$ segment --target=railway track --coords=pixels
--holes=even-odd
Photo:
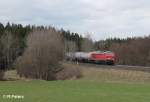
[[[107,65],[96,64],[88,63],[80,63],[70,62],[66,62],[68,63],[77,64],[81,66],[83,66],[89,68],[99,68],[112,69],[116,69],[129,70],[140,71],[149,72],[150,74],[150,67],[140,66],[136,66],[122,65],[113,65],[115,66]]]

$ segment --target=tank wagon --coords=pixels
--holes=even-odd
[[[92,52],[70,52],[66,54],[67,61],[68,60],[77,61],[81,62],[94,63],[101,63],[110,65],[114,65],[115,63],[115,56],[114,52],[110,51],[94,51]]]

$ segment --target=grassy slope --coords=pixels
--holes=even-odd
[[[1,102],[20,102],[19,100],[2,99],[2,95],[5,94],[23,94],[25,97],[21,102],[149,102],[150,98],[150,84],[143,84],[123,83],[105,83],[93,81],[89,81],[77,80],[75,81],[54,81],[50,82],[42,81],[32,81],[26,82],[22,81],[12,82],[0,82],[0,98]]]

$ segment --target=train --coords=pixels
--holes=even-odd
[[[111,51],[93,51],[91,52],[70,52],[66,53],[66,59],[68,60],[82,62],[92,63],[103,64],[111,65],[115,65],[116,59],[115,53]]]

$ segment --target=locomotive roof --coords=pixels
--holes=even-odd
[[[114,52],[110,51],[95,51],[95,53],[103,53],[112,54]]]

